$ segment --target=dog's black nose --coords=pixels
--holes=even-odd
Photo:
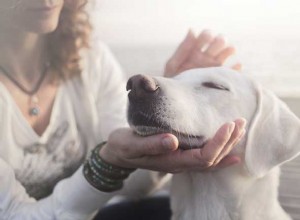
[[[143,75],[137,75],[133,76],[128,80],[126,88],[128,92],[128,90],[130,90],[129,97],[130,100],[135,99],[139,99],[151,96],[159,89],[159,85],[158,87],[157,83],[152,77]]]

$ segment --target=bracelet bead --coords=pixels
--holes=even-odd
[[[102,159],[99,154],[100,148],[106,144],[106,142],[103,142],[96,146],[94,150],[92,150],[91,154],[84,164],[83,172],[85,177],[89,183],[100,191],[109,192],[115,191],[121,189],[123,186],[123,181],[136,169],[124,168],[110,164]]]

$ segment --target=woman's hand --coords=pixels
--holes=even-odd
[[[107,162],[125,168],[140,168],[171,173],[176,173],[184,171],[201,170],[205,170],[213,168],[219,168],[228,166],[239,162],[241,160],[236,156],[227,156],[228,154],[243,136],[245,132],[244,128],[246,123],[244,119],[239,119],[233,122],[225,124],[219,129],[215,135],[203,148],[199,149],[184,150],[178,149],[178,140],[173,134],[162,134],[145,137],[137,136],[131,129],[127,128],[118,129],[111,134],[106,145],[100,150],[100,156]]]
[[[166,64],[164,74],[167,77],[172,77],[186,70],[197,68],[214,67],[223,65],[227,58],[233,55],[235,51],[234,47],[227,46],[224,38],[220,35],[214,38],[209,31],[204,30],[197,38],[192,31],[189,31],[186,37]],[[236,64],[231,67],[236,70],[241,70],[241,63]]]

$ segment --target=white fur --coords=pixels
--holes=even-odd
[[[174,130],[192,135],[202,135],[208,139],[212,137],[221,125],[240,117],[246,118],[248,123],[246,136],[231,153],[238,155],[244,160],[241,164],[210,172],[193,172],[177,174],[173,177],[171,193],[171,206],[173,213],[172,220],[256,220],[286,220],[291,219],[282,209],[277,199],[277,193],[279,178],[279,165],[297,156],[300,150],[300,123],[298,118],[277,98],[271,93],[242,74],[225,68],[208,68],[206,69],[197,69],[188,71],[172,79],[168,79],[157,77],[155,78],[164,94],[163,101],[164,105],[157,109],[157,115],[163,123],[170,125]],[[230,89],[229,91],[208,88],[202,85],[203,82],[212,82],[220,84]]]

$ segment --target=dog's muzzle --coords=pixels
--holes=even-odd
[[[129,124],[138,135],[145,136],[152,135],[160,133],[171,133],[178,137],[179,143],[179,147],[182,149],[200,148],[204,145],[205,141],[204,136],[193,135],[187,134],[177,130],[175,130],[169,125],[168,120],[176,120],[171,117],[177,117],[173,114],[172,114],[170,106],[168,106],[167,98],[163,90],[155,79],[149,76],[141,75],[135,75],[128,80],[127,87],[129,102],[128,110],[127,115]]]

